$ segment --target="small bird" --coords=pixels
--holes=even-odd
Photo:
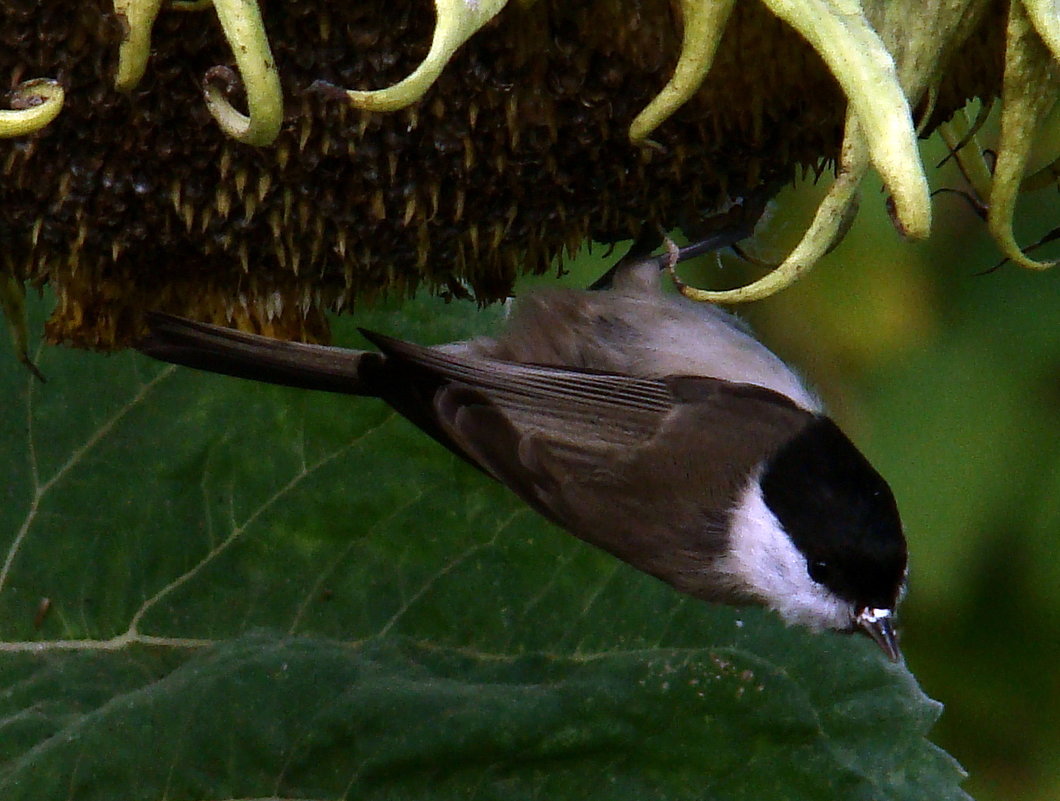
[[[541,289],[517,300],[505,331],[500,336],[426,347],[363,331],[379,352],[286,342],[162,314],[148,315],[149,334],[136,346],[147,355],[180,365],[288,386],[378,397],[453,452],[507,487],[549,521],[685,593],[714,603],[766,605],[790,624],[868,634],[893,661],[901,660],[893,620],[906,583],[907,551],[896,504],[888,485],[830,418],[796,374],[755,338],[741,321],[716,307],[689,300],[660,287],[658,258],[645,258],[617,268],[605,290]]]

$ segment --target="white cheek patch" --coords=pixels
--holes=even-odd
[[[762,603],[778,612],[788,623],[804,625],[814,628],[846,629],[850,627],[856,613],[853,604],[840,598],[825,587],[810,579],[805,558],[797,549],[763,499],[757,472],[740,497],[731,519],[731,550],[719,566],[722,571],[732,576],[736,583],[749,589]]]

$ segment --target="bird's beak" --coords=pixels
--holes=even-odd
[[[899,663],[902,659],[892,621],[892,610],[888,609],[865,608],[855,617],[855,623],[859,628],[876,642],[892,661]]]

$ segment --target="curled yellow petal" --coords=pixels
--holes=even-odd
[[[21,83],[12,91],[9,104],[13,108],[0,111],[0,138],[16,137],[33,133],[43,128],[55,119],[64,104],[65,93],[58,81],[50,79],[35,79]]]
[[[437,21],[429,53],[416,70],[400,82],[382,90],[368,91],[346,90],[345,94],[356,107],[372,111],[391,111],[405,107],[422,97],[438,77],[456,50],[489,21],[506,5],[507,0],[435,0]]]
[[[249,115],[244,115],[232,106],[221,87],[217,86],[208,73],[204,89],[207,106],[226,134],[243,143],[258,146],[270,144],[277,137],[283,118],[283,100],[278,74],[256,0],[214,0],[213,4],[225,35],[233,51],[246,93]]]
[[[1012,225],[1016,202],[1030,154],[1033,136],[1039,121],[1048,113],[1060,92],[1060,76],[1048,50],[1032,24],[1026,10],[1016,1],[1010,7],[1007,35],[1006,58],[1003,80],[999,140],[987,221],[990,232],[1007,258],[1024,268],[1040,270],[1052,267],[1056,262],[1038,262],[1025,255],[1015,240]]]
[[[1058,176],[1060,176],[1060,102],[1056,102],[1049,113],[1039,123],[1032,149],[1020,188],[1021,192],[1033,191],[1057,184]]]
[[[1060,59],[1060,15],[1057,8],[1056,0],[1022,0],[1022,4],[1033,27],[1052,53],[1053,58]]]
[[[939,125],[938,131],[959,165],[962,173],[971,185],[977,199],[985,204],[991,193],[993,177],[975,135],[975,129],[981,125],[982,115],[970,125],[966,112],[962,109],[957,112],[950,121]],[[984,105],[983,110],[989,112],[990,105]]]
[[[671,115],[698,90],[711,66],[726,23],[731,13],[734,0],[681,0],[683,23],[683,39],[681,52],[672,77],[663,89],[633,121],[630,128],[630,138],[634,141],[642,140]]]
[[[45,378],[28,355],[28,326],[24,284],[7,271],[0,269],[0,312],[7,322],[16,356],[21,363],[39,380],[44,382]]]
[[[917,239],[929,234],[931,216],[929,189],[920,159],[911,113],[896,72],[894,62],[880,38],[869,24],[857,0],[762,0],[770,10],[800,33],[821,56],[847,96],[850,106],[860,123],[873,164],[893,197],[897,220],[904,234]]]
[[[839,171],[835,181],[822,201],[811,224],[798,244],[778,267],[762,278],[743,287],[722,291],[711,291],[695,288],[678,282],[681,293],[694,300],[721,303],[739,303],[755,301],[768,297],[788,287],[801,277],[841,239],[851,222],[857,207],[858,189],[869,165],[869,151],[858,121],[848,113]]]
[[[152,26],[161,6],[162,0],[114,0],[113,4],[116,13],[123,21],[124,36],[119,47],[119,57],[114,86],[121,91],[131,91],[143,76],[149,54]]]

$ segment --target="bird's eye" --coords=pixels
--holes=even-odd
[[[818,583],[825,583],[831,572],[831,567],[828,562],[821,560],[808,561],[808,573],[811,579]]]

